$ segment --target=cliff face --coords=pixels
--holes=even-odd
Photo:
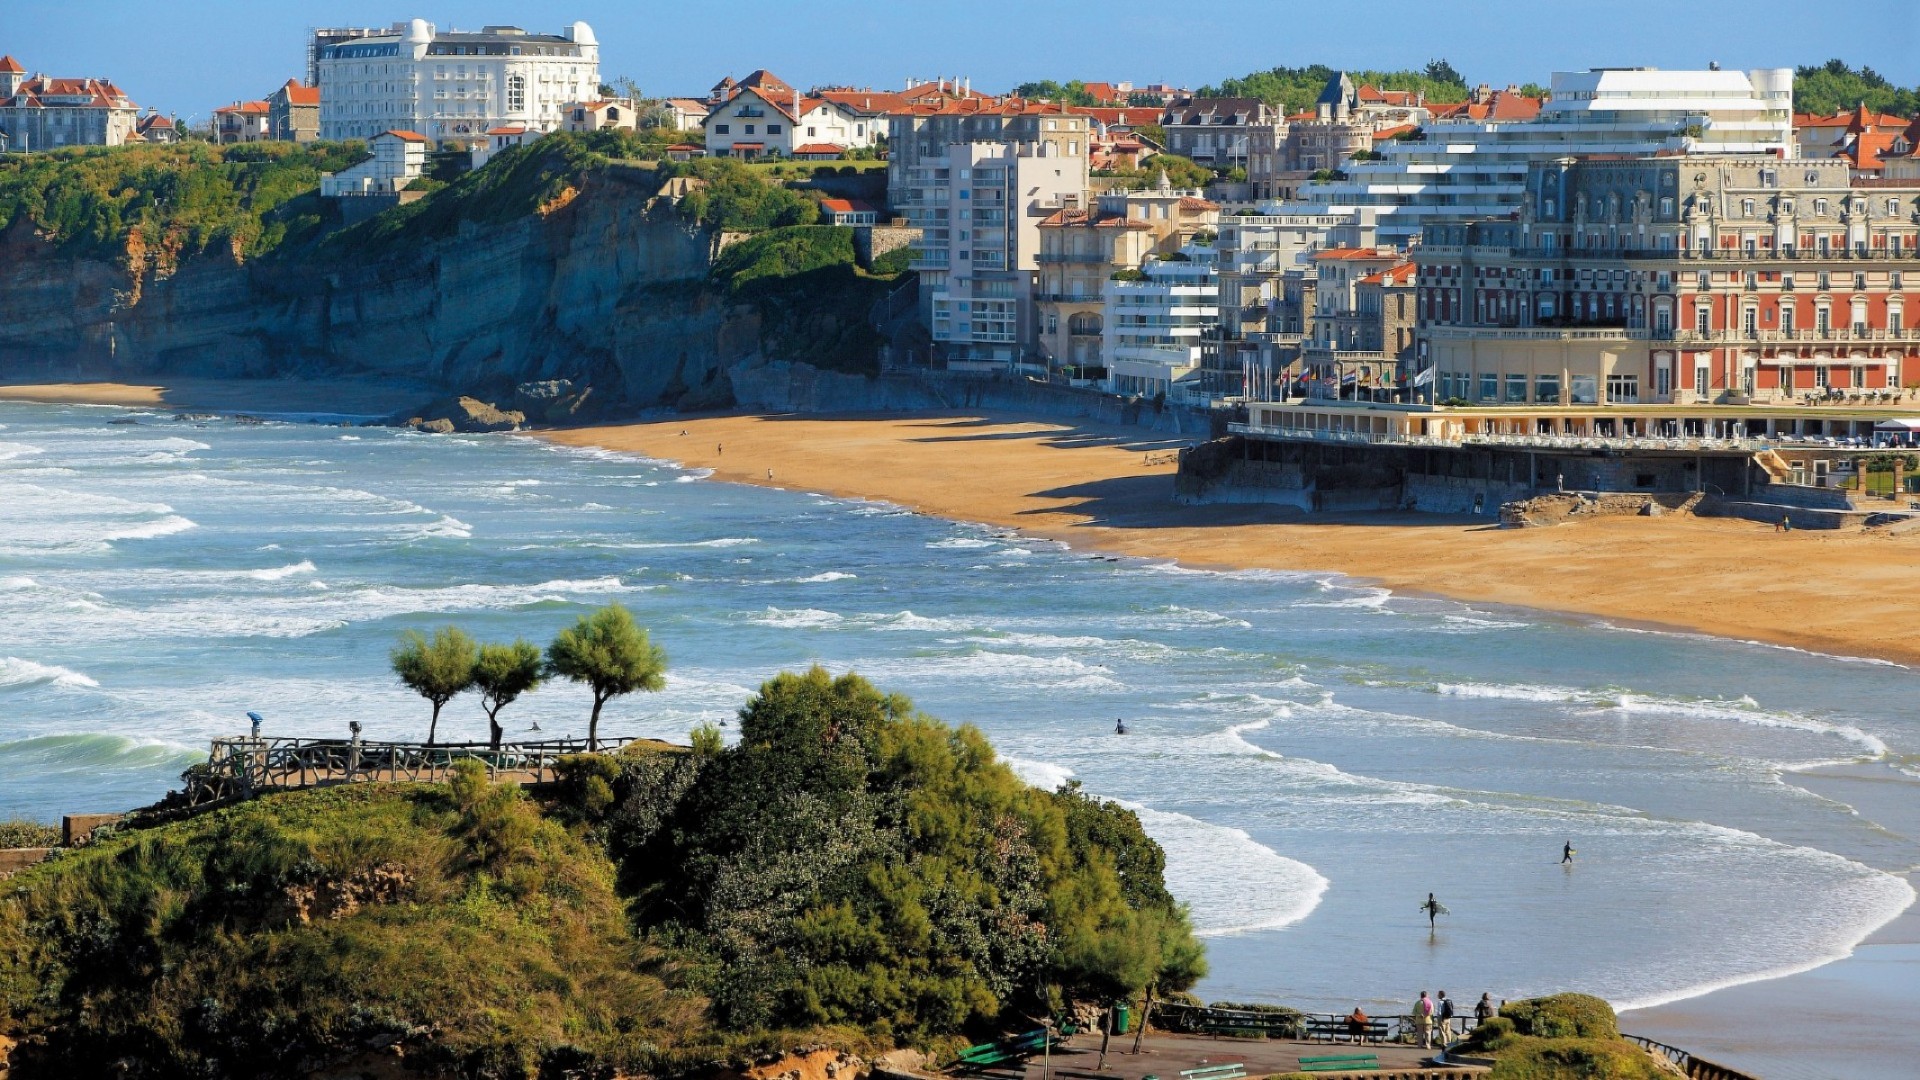
[[[463,224],[456,236],[386,250],[365,259],[274,257],[245,265],[226,254],[185,259],[177,268],[150,252],[131,252],[134,272],[108,261],[62,254],[22,221],[0,237],[0,377],[274,376],[304,374],[402,375],[465,388],[565,377],[591,384],[602,399],[648,406],[712,383],[727,367],[758,358],[758,319],[704,287],[715,239],[653,200],[653,186],[614,168],[588,173],[573,196],[498,227]]]

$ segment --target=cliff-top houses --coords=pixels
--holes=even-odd
[[[95,78],[64,78],[30,73],[11,55],[0,57],[0,148],[24,152],[47,150],[68,146],[117,146],[135,138],[140,114],[138,106],[110,80]]]

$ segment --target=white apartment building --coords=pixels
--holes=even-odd
[[[1172,258],[1149,258],[1142,266],[1140,280],[1108,280],[1105,289],[1102,353],[1107,364],[1109,392],[1181,400],[1197,396],[1198,373],[1203,359],[1203,342],[1219,323],[1219,284],[1213,249],[1189,244]]]
[[[370,158],[339,172],[321,175],[321,193],[323,197],[384,196],[399,194],[410,183],[424,174],[427,148],[427,138],[414,132],[386,131],[369,139]]]
[[[1041,222],[1059,209],[1086,205],[1090,129],[1086,117],[1062,112],[1061,107],[1025,103],[987,104],[973,98],[891,118],[889,192],[891,205],[923,233],[913,244],[913,267],[919,274],[921,314],[930,330],[937,356],[952,370],[1015,370],[1035,358],[1034,284],[1039,262]]]
[[[492,128],[517,125],[548,133],[564,126],[567,104],[598,99],[598,43],[585,22],[573,22],[559,35],[534,34],[512,26],[488,26],[477,32],[441,31],[425,20],[414,19],[370,35],[315,44],[320,99],[320,139],[366,139],[386,130],[418,131],[433,142],[477,140]]]
[[[1415,138],[1390,140],[1374,146],[1383,159],[1344,165],[1346,179],[1306,186],[1281,210],[1294,213],[1343,213],[1364,207],[1376,210],[1381,241],[1401,245],[1418,236],[1424,223],[1494,216],[1518,210],[1530,162],[1594,155],[1644,156],[1659,153],[1793,155],[1792,69],[1666,71],[1648,68],[1598,68],[1583,72],[1554,72],[1550,98],[1536,119],[1498,122],[1434,120]]]

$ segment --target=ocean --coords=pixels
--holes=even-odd
[[[375,739],[423,737],[429,709],[387,673],[387,652],[400,630],[456,623],[483,639],[545,641],[580,613],[613,600],[629,606],[670,656],[668,687],[610,705],[602,732],[683,740],[696,723],[729,721],[762,679],[812,664],[858,672],[946,721],[979,725],[1023,778],[1049,787],[1070,779],[1135,808],[1168,853],[1168,881],[1210,943],[1209,1000],[1274,1001],[1317,1010],[1395,1010],[1424,988],[1501,998],[1578,988],[1627,1007],[1670,1001],[1835,960],[1914,900],[1903,874],[1920,864],[1920,843],[1794,784],[1796,769],[1841,766],[1920,791],[1920,675],[1891,664],[1388,594],[1326,573],[1200,572],[1150,561],[1092,556],[998,530],[922,517],[889,505],[722,484],[664,462],[499,436],[441,436],[316,424],[177,421],[167,412],[0,403],[0,817],[124,809],[159,797],[217,736],[241,733],[258,710],[270,735],[344,735],[354,719]],[[503,712],[509,733],[583,734],[590,701],[581,688],[550,684]],[[442,715],[442,738],[484,738],[479,703],[463,697]],[[1432,930],[1418,907],[1430,891],[1449,909]]]

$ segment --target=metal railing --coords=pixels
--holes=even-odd
[[[1456,435],[1415,435],[1396,432],[1371,432],[1264,425],[1249,422],[1228,424],[1230,433],[1303,441],[1356,445],[1390,445],[1427,448],[1454,448],[1477,446],[1580,451],[1585,450],[1641,450],[1683,452],[1755,452],[1781,445],[1792,445],[1791,441],[1741,437],[1588,436],[1548,434],[1467,432]]]
[[[1752,1075],[1699,1058],[1686,1051],[1645,1037],[1622,1033],[1622,1037],[1640,1046],[1649,1052],[1663,1058],[1682,1070],[1690,1080],[1758,1080]]]

